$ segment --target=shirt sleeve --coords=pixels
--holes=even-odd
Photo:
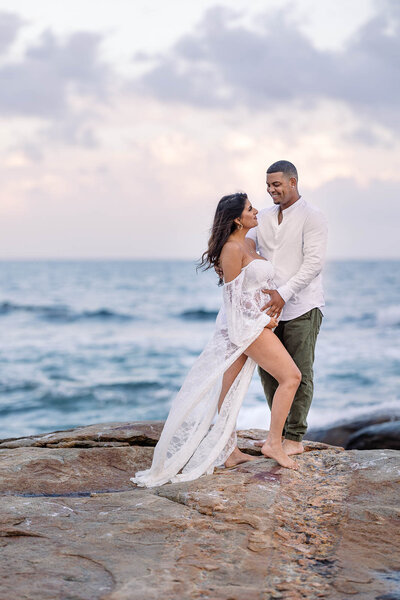
[[[327,233],[328,231],[326,217],[319,211],[313,211],[308,216],[305,222],[303,232],[303,261],[299,270],[282,286],[277,289],[278,292],[286,303],[294,294],[299,292],[311,283],[320,273],[323,267],[325,260],[327,241]]]

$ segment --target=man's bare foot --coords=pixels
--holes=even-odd
[[[249,455],[240,451],[237,447],[235,449],[228,458],[225,462],[225,468],[232,468],[236,466],[245,462],[251,461],[256,459],[257,457]]]
[[[304,452],[304,447],[302,443],[301,442],[297,442],[293,440],[285,439],[283,443],[283,448],[287,455],[291,455],[300,454]]]
[[[298,464],[290,458],[283,449],[282,444],[273,445],[267,442],[266,441],[261,450],[262,454],[268,458],[272,458],[278,462],[282,466],[289,469],[298,470]]]

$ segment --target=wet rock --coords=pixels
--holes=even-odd
[[[296,458],[300,467],[297,472],[281,468],[272,460],[261,457],[231,470],[220,469],[193,482],[170,484],[149,490],[135,487],[128,479],[136,470],[150,465],[156,431],[151,424],[118,425],[114,423],[66,432],[41,436],[41,445],[25,445],[27,438],[21,438],[21,447],[0,449],[2,504],[0,523],[0,545],[4,547],[0,557],[4,575],[0,581],[0,598],[36,599],[73,598],[77,600],[144,600],[201,598],[213,600],[312,600],[322,598],[342,600],[348,596],[360,600],[374,600],[378,597],[395,597],[400,547],[398,500],[400,453],[393,450],[344,451],[324,444],[307,444],[309,451]],[[265,438],[265,430],[241,431],[239,442],[257,452],[251,441]],[[59,446],[79,440],[117,444],[113,446]],[[149,436],[149,445],[133,444],[133,428]],[[42,437],[56,444],[47,447]]]
[[[400,450],[400,421],[393,421],[384,423],[372,425],[361,429],[352,434],[349,438],[346,445],[347,449],[361,449],[359,450],[384,448]]]
[[[347,449],[400,449],[400,413],[389,414],[385,413],[376,413],[371,415],[366,415],[356,419],[339,421],[327,427],[316,429],[312,429],[307,432],[307,439],[312,440],[343,447]],[[367,435],[370,441],[368,446],[360,437],[360,445],[356,445],[357,434],[368,427]],[[351,445],[349,445],[351,437],[352,439]]]

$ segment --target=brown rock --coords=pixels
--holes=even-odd
[[[254,446],[254,441],[266,440],[265,439],[268,432],[260,429],[250,429],[248,430],[244,430],[238,431],[238,446],[240,450],[252,455],[260,455],[261,453],[259,447]],[[305,452],[314,450],[335,449],[339,451],[344,449],[340,446],[335,446],[317,441],[303,440]]]
[[[79,447],[87,447],[99,445],[107,445],[112,442],[122,445],[128,444],[135,445],[155,446],[159,438],[164,423],[160,421],[153,421],[151,422],[142,422],[124,423],[116,422],[92,425],[69,430],[59,431],[48,434],[15,439],[16,438],[0,440],[0,448],[19,448],[23,446],[30,446],[47,447],[51,446],[64,447],[62,446],[70,447],[73,445]]]
[[[32,495],[54,495],[89,494],[93,492],[119,491],[133,489],[129,479],[137,469],[146,468],[151,464],[153,449],[149,447],[94,447],[89,450],[65,447],[56,449],[50,448],[26,447],[0,450],[0,493]]]
[[[389,413],[378,412],[365,414],[353,419],[344,419],[319,429],[312,429],[307,432],[309,439],[345,447],[347,449],[383,449],[387,448],[400,450],[400,411],[393,410]]]
[[[319,598],[342,600],[347,597],[369,600],[394,594],[400,551],[400,536],[398,526],[398,475],[400,456],[398,451],[340,451],[336,448],[318,444],[296,459],[301,467],[298,472],[287,471],[264,457],[230,470],[218,469],[215,474],[192,482],[166,485],[148,490],[135,487],[129,480],[136,470],[150,465],[154,442],[162,426],[113,423],[43,436],[21,439],[21,447],[2,447],[0,454],[2,517],[0,521],[0,540],[3,571],[0,586],[0,599],[53,600],[59,598],[102,600],[204,599],[213,600],[311,600]],[[251,445],[251,432],[243,432],[238,441]],[[260,440],[266,432],[257,431]]]

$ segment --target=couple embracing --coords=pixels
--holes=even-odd
[[[159,441],[155,449],[151,468],[137,473],[131,480],[141,486],[153,487],[169,482],[189,481],[213,472],[215,466],[232,467],[255,458],[240,451],[237,446],[236,419],[257,364],[271,414],[270,429],[266,440],[260,444],[262,454],[277,461],[281,466],[296,470],[297,464],[291,456],[303,452],[302,440],[307,428],[307,416],[313,396],[313,368],[315,344],[322,320],[323,294],[321,274],[326,250],[327,228],[324,215],[299,196],[297,169],[289,161],[278,161],[267,169],[267,188],[275,206],[257,212],[244,192],[225,196],[218,202],[207,250],[202,256],[201,267],[214,267],[223,286],[223,304],[217,318],[214,334],[192,367],[173,402]]]

